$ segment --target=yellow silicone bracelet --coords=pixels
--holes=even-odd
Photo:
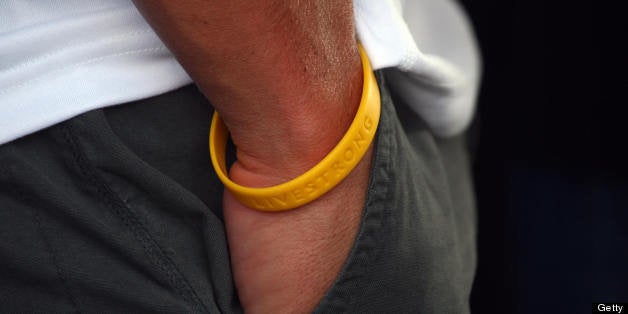
[[[270,187],[254,188],[239,185],[228,178],[225,159],[228,130],[217,112],[214,113],[210,130],[209,143],[211,160],[218,177],[239,202],[253,209],[264,211],[282,211],[296,208],[306,204],[316,199],[336,186],[352,171],[362,158],[368,149],[375,135],[379,121],[380,113],[380,96],[378,87],[367,56],[362,47],[359,47],[364,73],[364,80],[361,101],[354,119],[347,132],[340,141],[323,160],[301,176],[284,183]]]

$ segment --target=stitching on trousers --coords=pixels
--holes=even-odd
[[[197,313],[202,312],[209,312],[191,286],[178,270],[172,261],[158,244],[152,237],[139,219],[123,201],[117,197],[117,196],[100,175],[99,175],[85,155],[79,142],[71,127],[65,123],[60,126],[61,132],[65,141],[69,144],[72,152],[73,158],[78,167],[80,172],[96,190],[99,195],[105,203],[105,205],[111,209],[115,215],[119,217],[125,225],[142,245],[151,262],[158,267],[160,271],[166,275],[169,283],[182,298],[193,305],[193,312]]]
[[[39,214],[33,211],[33,217],[38,230],[38,232],[41,236],[43,241],[46,248],[47,253],[49,254],[56,271],[58,277],[63,287],[64,292],[69,300],[73,308],[75,313],[80,313],[79,308],[74,296],[71,293],[69,284],[57,260],[56,256],[56,252],[48,239],[47,239],[40,220]]]
[[[31,209],[31,213],[37,229],[37,231],[41,238],[45,248],[46,253],[50,256],[51,261],[54,266],[56,274],[60,282],[63,287],[63,291],[73,309],[73,313],[81,313],[81,312],[75,298],[71,293],[70,286],[58,262],[56,253],[51,242],[47,238],[42,225],[40,216],[36,211]],[[18,196],[17,197],[21,200],[27,203],[31,203],[31,198],[20,188],[10,184],[9,189]],[[0,180],[4,177],[9,178],[9,172],[0,168]]]

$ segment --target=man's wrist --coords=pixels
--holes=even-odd
[[[266,184],[275,184],[296,177],[320,161],[338,142],[354,117],[361,96],[362,74],[354,31],[351,1],[330,1],[294,2],[289,0],[271,1],[236,1],[222,2],[191,0],[173,2],[135,0],[136,4],[221,115],[238,150],[238,162],[232,171],[254,173],[268,176]],[[246,185],[253,182],[239,182]]]
[[[232,169],[237,179],[239,171],[261,174],[269,177],[263,185],[272,185],[289,180],[307,171],[325,157],[344,135],[352,121],[359,105],[362,92],[363,74],[355,40],[351,46],[344,49],[350,50],[340,64],[322,73],[312,72],[294,73],[278,71],[282,77],[274,80],[267,80],[266,90],[256,94],[251,100],[245,100],[237,106],[244,106],[252,109],[247,116],[232,110],[229,105],[216,105],[231,133],[231,137],[237,148],[237,162]],[[308,61],[310,67],[332,67],[322,62]],[[246,185],[254,182],[237,182]]]
[[[310,169],[324,158],[338,143],[344,135],[355,116],[360,100],[362,80],[348,77],[345,82],[351,82],[351,86],[345,89],[349,94],[342,99],[338,99],[325,95],[324,91],[318,92],[318,96],[309,98],[309,103],[298,103],[286,104],[280,113],[270,108],[267,114],[273,115],[277,122],[267,126],[263,124],[258,125],[261,129],[231,127],[231,136],[237,148],[237,161],[231,169],[231,174],[236,182],[248,186],[264,186],[275,185],[297,177]],[[240,172],[255,173],[268,177],[264,181],[257,184],[252,182],[238,181]]]
[[[239,184],[230,179],[226,172],[225,150],[229,133],[219,114],[215,112],[212,120],[209,140],[211,160],[216,173],[227,189],[244,205],[250,208],[265,211],[280,211],[293,209],[304,205],[316,199],[335,187],[353,170],[366,152],[376,132],[380,113],[380,97],[379,90],[366,53],[361,49],[360,53],[363,72],[363,82],[362,93],[359,106],[351,124],[336,146],[319,163],[296,178],[275,185],[262,187],[252,187]]]

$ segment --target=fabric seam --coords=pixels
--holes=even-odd
[[[116,53],[86,60],[84,61],[68,65],[63,67],[46,73],[39,76],[35,78],[30,79],[18,84],[11,85],[1,90],[0,91],[0,95],[3,95],[13,90],[31,85],[36,82],[40,81],[53,74],[67,70],[72,68],[76,68],[85,65],[93,63],[97,63],[106,60],[106,59],[119,57],[127,55],[141,54],[154,52],[161,51],[167,51],[167,47],[153,47],[151,48],[147,48]]]
[[[42,225],[40,216],[31,208],[29,208],[34,222],[38,233],[44,245],[46,253],[47,253],[55,269],[55,272],[60,283],[63,288],[63,292],[68,300],[72,308],[74,313],[81,313],[81,312],[74,296],[72,295],[69,283],[58,262],[56,253],[51,242],[47,238]],[[30,198],[19,188],[15,186],[12,186],[8,188],[18,195],[16,196],[23,201],[28,202]],[[9,178],[9,172],[0,168],[0,178],[4,177]]]
[[[68,51],[71,51],[83,48],[89,48],[101,44],[108,44],[152,32],[151,28],[146,30],[128,32],[112,36],[99,40],[94,40],[71,46],[66,46],[44,54],[30,60],[25,61],[4,69],[0,69],[0,73],[7,74],[17,72],[18,70],[32,66],[62,54]]]
[[[47,238],[42,226],[40,217],[35,211],[31,211],[38,231],[46,248],[46,250],[49,255],[53,265],[54,265],[56,273],[63,287],[64,292],[69,300],[71,305],[73,308],[75,313],[80,313],[78,305],[75,298],[71,292],[69,284],[66,277],[63,272],[60,266],[56,257],[56,252],[51,242]]]
[[[98,173],[85,154],[72,126],[63,123],[60,127],[63,138],[70,147],[72,152],[73,158],[81,174],[89,183],[95,187],[98,194],[104,202],[131,232],[134,236],[142,245],[146,254],[151,262],[161,271],[166,274],[167,281],[172,287],[181,297],[192,305],[194,312],[209,312],[205,305],[173,262],[150,234],[149,232],[134,213],[115,193]]]

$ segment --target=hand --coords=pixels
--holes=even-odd
[[[275,185],[289,180],[305,172],[322,159],[340,140],[352,120],[360,100],[362,84],[362,72],[354,33],[352,0],[301,1],[279,0],[245,1],[205,1],[199,0],[169,1],[135,0],[136,5],[220,113],[237,148],[237,160],[230,170],[230,178],[241,185],[256,187]],[[369,173],[371,149],[352,173],[338,186],[314,202],[295,210],[279,213],[263,213],[245,207],[236,201],[228,191],[224,196],[224,213],[235,281],[242,304],[247,312],[309,312],[315,307],[338,274],[352,245],[361,219]]]

